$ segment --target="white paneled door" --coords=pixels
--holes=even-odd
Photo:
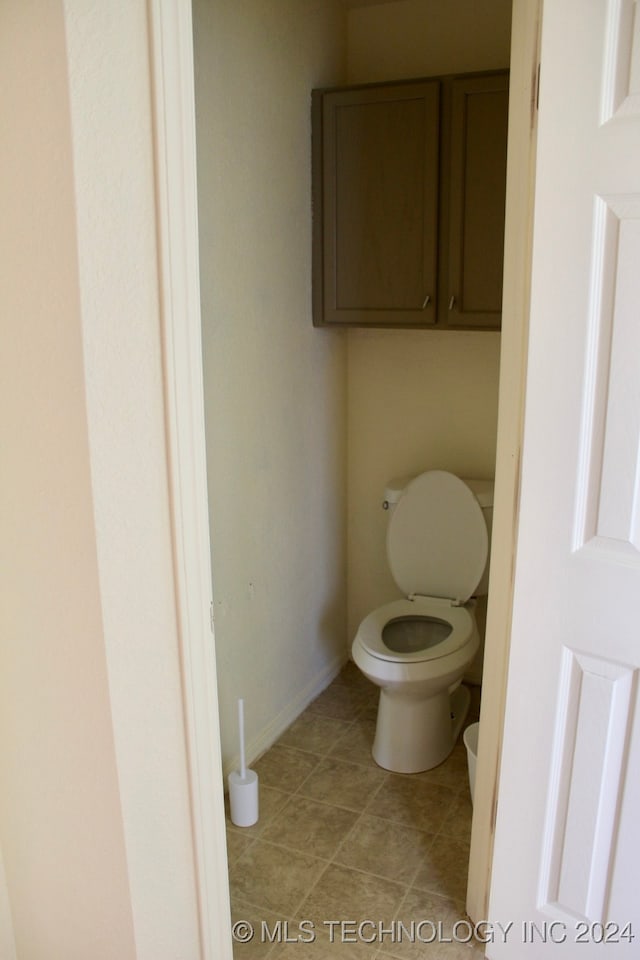
[[[489,919],[499,925],[486,949],[489,958],[640,958],[640,712],[638,700],[640,657],[640,12],[636,0],[545,0],[543,11],[530,337],[511,653]]]

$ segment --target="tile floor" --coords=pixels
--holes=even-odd
[[[389,960],[476,960],[484,955],[480,946],[462,943],[468,929],[464,922],[464,909],[471,820],[466,754],[461,738],[450,757],[438,768],[421,774],[399,775],[378,768],[369,754],[374,733],[378,691],[350,662],[333,682],[253,766],[260,778],[260,819],[252,828],[238,828],[226,819],[233,923],[235,927],[234,960],[318,960],[335,956]],[[241,942],[246,921],[255,933],[249,942]],[[467,724],[478,717],[476,690]]]

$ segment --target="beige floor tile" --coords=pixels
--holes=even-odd
[[[380,950],[380,957],[394,957],[400,960],[420,960],[431,957],[439,944],[446,940],[452,940],[454,924],[465,917],[461,909],[454,901],[430,893],[412,889],[407,894],[397,915],[393,938],[388,936],[382,939]]]
[[[454,942],[449,943],[443,942],[430,944],[425,944],[420,948],[416,948],[416,952],[410,956],[416,960],[481,960],[485,956],[483,946]],[[379,952],[378,957],[388,960],[403,960],[410,954]]]
[[[333,863],[328,866],[303,903],[299,911],[300,916],[313,920],[316,925],[330,921],[351,921],[358,923],[367,920],[376,924],[380,922],[389,923],[398,909],[406,891],[406,887],[401,884],[354,870]]]
[[[332,927],[319,923],[314,925],[313,930],[308,926],[299,928],[299,942],[289,943],[277,948],[277,956],[278,960],[322,960],[339,957],[343,960],[371,960],[372,952],[369,945],[358,940],[357,931],[355,937],[349,929],[343,930],[338,927]],[[313,934],[313,940],[308,939]],[[271,956],[276,957],[276,952]]]
[[[251,828],[239,828],[227,822],[233,918],[253,923],[254,935],[249,943],[234,943],[234,960],[323,960],[339,956],[352,960],[481,960],[483,949],[459,943],[391,941],[383,930],[368,944],[350,927],[334,927],[332,943],[324,920],[368,920],[386,926],[418,919],[448,922],[463,918],[471,813],[465,750],[461,741],[446,762],[431,771],[411,776],[396,775],[377,767],[371,756],[379,691],[350,662],[331,685],[254,766],[260,778],[260,820]],[[309,928],[300,931],[293,917],[315,920],[314,939],[309,943]],[[374,927],[364,926],[362,935],[369,938]]]
[[[468,842],[470,841],[473,810],[471,802],[469,790],[463,790],[457,796],[448,812],[442,824],[440,832],[444,835],[456,839]]]
[[[306,712],[311,712],[318,715],[341,720],[352,720],[359,716],[364,708],[370,703],[369,692],[343,683],[338,683],[330,686],[309,705]]]
[[[434,833],[439,830],[456,797],[456,793],[448,787],[438,784],[429,783],[417,778],[394,774],[390,774],[365,809],[367,813]]]
[[[364,765],[372,768],[379,769],[371,756],[371,752],[375,731],[375,722],[368,720],[357,720],[351,726],[349,730],[338,740],[330,751],[330,755],[337,758]]]
[[[278,741],[279,745],[290,747],[316,754],[326,754],[333,746],[350,728],[352,720],[337,719],[320,715],[306,710],[285,732]]]
[[[332,686],[343,684],[348,685],[355,689],[370,691],[373,687],[375,690],[375,685],[369,680],[364,675],[356,665],[353,660],[349,659],[344,666],[333,682]]]
[[[239,829],[228,829],[226,834],[227,852],[228,863],[231,865],[242,855],[255,838],[251,836],[246,836],[241,833]]]
[[[264,785],[259,781],[259,818],[255,825],[247,827],[238,827],[231,822],[229,811],[229,798],[225,796],[225,804],[227,812],[227,830],[229,834],[234,833],[240,834],[245,839],[255,839],[269,822],[288,801],[290,794]]]
[[[232,924],[233,954],[234,960],[265,960],[274,946],[268,936],[282,920],[275,914],[263,909],[257,908],[241,900],[238,900],[232,904],[231,914]]]
[[[254,764],[253,768],[258,775],[259,779],[260,790],[264,787],[270,787],[292,794],[318,764],[320,758],[309,753],[283,746],[278,743],[273,746]]]
[[[482,960],[485,956],[484,946],[476,943],[468,943],[459,941],[455,941],[450,943],[444,943],[438,944],[429,956],[428,960]]]
[[[447,898],[462,902],[466,899],[467,880],[469,857],[469,843],[438,835],[432,844],[413,882],[414,887],[436,893]]]
[[[426,782],[442,784],[459,793],[469,789],[468,784],[468,770],[466,748],[461,744],[456,744],[453,751],[445,761],[431,770],[412,775]]]
[[[282,916],[290,917],[294,915],[304,894],[319,876],[326,865],[325,862],[307,854],[294,851],[259,839],[243,854],[236,861],[229,872],[232,903],[244,901]]]
[[[262,838],[285,846],[323,858],[330,859],[353,827],[358,817],[357,813],[338,807],[316,802],[301,796],[293,796],[288,803],[263,831]]]
[[[298,793],[312,799],[330,803],[356,811],[362,811],[374,793],[389,774],[376,766],[368,767],[331,757],[322,758],[318,765],[299,788]]]
[[[434,839],[433,835],[410,827],[369,816],[363,815],[345,841],[336,856],[335,861],[345,866],[407,884],[411,883],[419,868],[423,862]]]
[[[368,703],[363,706],[358,715],[358,719],[364,721],[369,721],[374,723],[377,721],[378,709],[378,694],[376,696],[370,699]]]

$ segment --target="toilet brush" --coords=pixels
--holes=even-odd
[[[259,810],[258,783],[258,777],[255,771],[246,769],[244,735],[244,699],[238,699],[238,715],[240,750],[240,770],[231,772],[228,777],[231,821],[238,826],[250,826],[257,822]]]

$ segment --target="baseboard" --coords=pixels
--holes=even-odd
[[[264,728],[245,745],[246,762],[248,767],[263,754],[297,718],[312,701],[328,686],[341,670],[349,658],[348,651],[336,656],[326,668],[314,677],[298,695]],[[239,754],[234,756],[223,765],[223,772],[225,791],[227,790],[227,779],[230,772],[239,769]]]

